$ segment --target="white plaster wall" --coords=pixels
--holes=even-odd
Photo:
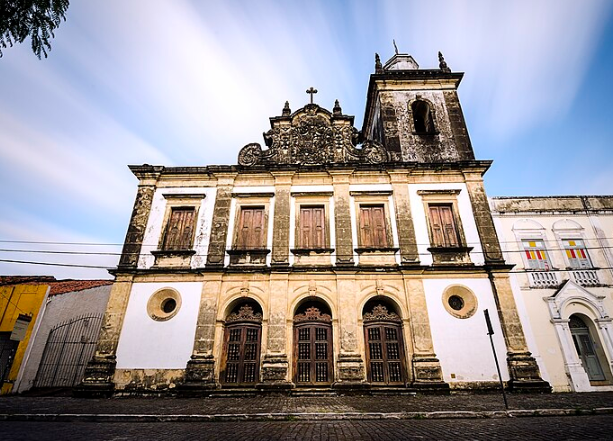
[[[445,382],[499,381],[484,316],[483,310],[488,308],[494,331],[494,341],[503,380],[509,379],[506,363],[506,349],[490,284],[489,279],[427,279],[423,281],[431,327],[435,352],[441,363]],[[476,296],[478,300],[478,310],[473,316],[467,319],[458,319],[447,312],[443,305],[442,298],[444,290],[451,285],[461,285],[470,289]],[[451,378],[454,373],[456,378]]]
[[[184,369],[192,353],[202,287],[202,282],[186,282],[184,283],[136,283],[132,287],[117,350],[117,368],[128,369]],[[174,317],[166,321],[155,321],[147,314],[147,303],[152,294],[163,288],[172,288],[179,292],[182,302],[181,308]]]
[[[163,194],[203,194],[203,199],[199,202],[198,217],[196,227],[196,231],[193,248],[196,252],[192,259],[191,264],[193,268],[204,266],[210,238],[211,225],[217,188],[200,188],[179,187],[175,188],[159,188],[155,191],[145,233],[138,263],[138,269],[145,269],[153,266],[156,258],[150,252],[158,249],[162,235],[163,224],[167,205],[167,201]]]
[[[112,284],[75,292],[69,292],[50,296],[46,300],[40,324],[31,345],[31,350],[24,359],[22,364],[23,374],[17,381],[15,387],[15,392],[22,392],[33,387],[50,331],[59,324],[84,315],[102,314],[105,312]],[[94,333],[97,337],[99,329]]]
[[[461,190],[457,197],[458,209],[467,246],[474,248],[470,253],[470,260],[476,265],[484,265],[484,256],[481,244],[473,214],[471,202],[465,184],[461,183],[432,183],[430,184],[409,184],[409,195],[420,261],[424,265],[431,265],[433,261],[431,253],[426,249],[430,247],[430,241],[428,233],[427,218],[422,197],[416,193],[420,190]]]

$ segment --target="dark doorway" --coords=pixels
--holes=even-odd
[[[259,380],[259,371],[260,359],[262,314],[260,306],[254,301],[240,302],[227,317],[224,336],[224,348],[222,364],[221,381],[225,386],[242,386],[253,387]]]
[[[590,381],[605,381],[606,379],[599,360],[590,331],[586,323],[581,318],[576,315],[571,315],[569,322],[571,333],[575,347]]]
[[[331,384],[333,380],[333,355],[332,332],[332,320],[329,309],[325,304],[315,301],[303,303],[294,316],[294,381],[297,386],[326,386]]]
[[[402,320],[394,310],[392,305],[380,299],[368,302],[365,306],[363,316],[368,380],[371,384],[379,386],[403,386],[406,381],[406,374],[404,348],[402,333]]]

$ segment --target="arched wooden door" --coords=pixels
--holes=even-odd
[[[369,382],[376,386],[405,386],[406,380],[405,355],[402,334],[402,323],[400,318],[396,313],[388,311],[387,307],[382,304],[376,304],[370,308],[368,304],[363,317],[365,338],[367,373]]]
[[[591,335],[588,327],[584,321],[576,315],[572,315],[569,321],[569,325],[572,337],[575,347],[590,381],[605,381],[606,379],[596,351],[593,343],[593,339]]]
[[[311,306],[294,315],[294,381],[297,386],[309,386],[314,387],[331,385],[333,379],[333,356],[332,333],[332,320],[330,314],[323,313],[316,306]]]
[[[221,377],[221,382],[223,386],[252,387],[259,382],[259,374],[262,312],[255,312],[252,304],[241,304],[226,319],[226,323],[224,335],[224,346]]]

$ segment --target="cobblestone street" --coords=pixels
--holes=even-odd
[[[321,422],[224,422],[198,423],[80,423],[0,422],[0,431],[3,440],[28,440],[88,439],[88,441],[105,440],[147,440],[156,439],[191,440],[200,439],[213,441],[280,440],[386,440],[523,440],[602,440],[613,439],[613,415],[598,416],[531,418],[514,418],[487,420],[461,420],[355,421]]]

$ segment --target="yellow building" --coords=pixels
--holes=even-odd
[[[2,383],[0,395],[10,394],[18,377],[23,361],[27,358],[27,354],[30,344],[32,334],[38,323],[38,319],[42,314],[41,308],[44,304],[50,288],[50,282],[54,281],[54,277],[0,277],[0,379]]]

